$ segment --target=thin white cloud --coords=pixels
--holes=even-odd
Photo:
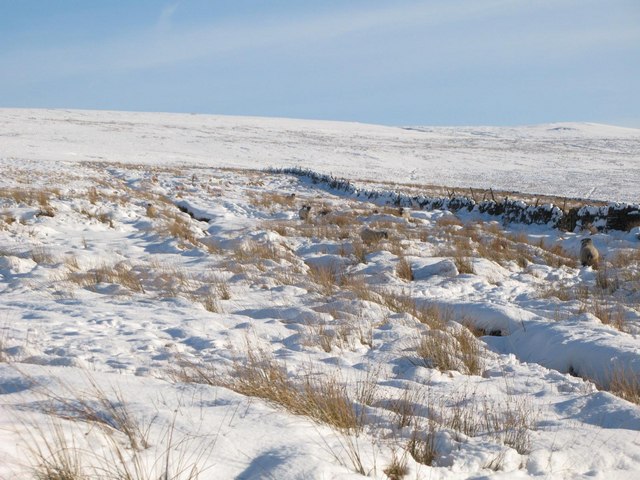
[[[169,4],[162,8],[158,19],[156,25],[156,29],[161,31],[170,29],[172,25],[172,21],[173,17],[181,2],[176,2]]]
[[[172,3],[162,10],[155,26],[136,33],[91,44],[37,49],[28,51],[13,51],[0,56],[0,62],[7,77],[22,81],[106,72],[122,72],[175,65],[188,61],[275,47],[290,48],[306,44],[316,45],[356,33],[366,33],[386,35],[394,31],[401,32],[413,28],[424,29],[424,34],[428,39],[430,28],[440,28],[452,23],[471,19],[489,26],[493,17],[523,14],[532,9],[557,7],[561,3],[582,3],[574,0],[536,2],[535,6],[516,0],[497,0],[487,1],[468,0],[460,2],[438,1],[413,3],[371,10],[342,10],[319,16],[292,18],[253,18],[247,22],[212,23],[185,27],[176,27],[170,22],[180,3]],[[640,30],[635,27],[612,29],[608,27],[586,30],[577,27],[569,30],[544,32],[531,31],[522,35],[517,32],[510,38],[499,37],[498,33],[479,39],[477,45],[469,45],[470,52],[481,48],[498,52],[502,57],[519,55],[516,51],[510,52],[509,43],[520,46],[526,46],[529,52],[541,52],[576,53],[597,45],[640,44]],[[463,32],[461,39],[452,38],[442,54],[464,51],[467,33]]]

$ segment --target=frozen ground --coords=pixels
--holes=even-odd
[[[199,165],[258,168],[299,166],[352,179],[389,180],[465,188],[474,187],[589,198],[637,203],[639,199],[637,180],[640,176],[640,130],[595,124],[564,123],[506,128],[502,127],[404,128],[348,123],[241,117],[84,111],[0,109],[1,158],[21,162],[55,160],[59,162],[80,160]]]
[[[447,144],[447,158],[453,162],[452,146],[471,136],[470,130],[430,129],[427,133],[379,127],[276,120],[142,114],[3,110],[0,194],[0,478],[35,478],[34,467],[74,465],[93,478],[157,478],[167,470],[170,478],[237,479],[352,478],[462,479],[473,478],[634,478],[640,471],[640,407],[620,397],[638,400],[640,272],[637,232],[597,233],[592,238],[605,258],[599,270],[577,266],[576,253],[584,232],[561,232],[540,227],[506,228],[488,218],[455,218],[447,212],[414,212],[406,219],[392,208],[342,199],[299,179],[219,166],[260,167],[294,162],[281,156],[287,148],[299,164],[344,175],[373,176],[415,142],[417,151],[436,138]],[[597,159],[584,144],[608,144],[608,152],[628,167],[638,143],[633,131],[580,125],[573,127],[581,158]],[[496,129],[475,129],[486,134],[479,147],[471,142],[461,152],[483,151],[483,160],[502,181],[487,138]],[[536,126],[522,143],[566,150],[545,138],[567,133]],[[389,231],[389,240],[363,246],[358,233],[365,225]],[[372,159],[370,165],[337,149],[350,138]],[[313,219],[301,221],[297,211],[303,203],[312,205]],[[637,187],[629,183],[615,191],[637,196]],[[502,137],[523,135],[523,128],[499,133]],[[401,272],[403,261],[410,266],[413,281]],[[540,158],[523,148],[519,155]],[[328,163],[318,163],[325,149]]]

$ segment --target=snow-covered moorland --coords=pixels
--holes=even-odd
[[[590,123],[562,123],[515,127],[435,127],[403,128],[341,122],[199,115],[63,110],[0,109],[1,158],[8,158],[22,163],[40,161],[74,162],[79,160],[230,167],[239,166],[253,168],[299,166],[352,179],[389,180],[396,182],[443,185],[466,189],[470,187],[635,203],[640,202],[636,180],[640,177],[640,130]]]
[[[591,232],[564,232],[544,226],[505,225],[476,213],[457,216],[445,211],[399,211],[394,207],[356,201],[299,178],[249,169],[298,163],[314,169],[381,180],[395,179],[394,173],[376,177],[401,143],[407,150],[417,132],[399,130],[393,143],[388,128],[275,120],[143,114],[4,110],[1,148],[0,223],[0,478],[279,478],[487,478],[631,478],[640,471],[640,359],[637,336],[640,329],[640,260],[638,231],[591,234],[603,257],[598,270],[577,263],[580,240]],[[627,169],[639,144],[635,132],[600,126],[601,144]],[[623,192],[617,200],[638,198],[637,186],[611,175],[595,190]],[[582,132],[587,144],[574,144],[576,155],[598,168],[592,137]],[[388,238],[365,244],[358,233],[365,227],[387,231]],[[501,177],[496,159],[486,154],[483,169],[493,167],[482,182]],[[373,161],[341,154],[338,139]],[[584,185],[570,183],[562,193],[589,194]],[[575,131],[553,130],[566,145]],[[302,205],[312,206],[309,220],[298,218]],[[544,136],[545,151],[562,148]],[[508,188],[530,190],[530,185],[513,181]],[[453,163],[456,150],[449,144],[446,157]],[[450,176],[428,181],[450,185]],[[523,140],[526,145],[538,138],[532,133]]]

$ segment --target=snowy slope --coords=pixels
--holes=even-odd
[[[214,165],[260,168],[298,165],[318,171],[355,179],[389,180],[462,187],[479,187],[637,203],[639,196],[637,181],[640,176],[640,130],[605,125],[568,123],[518,127],[429,127],[408,129],[350,123],[243,117],[90,111],[36,110],[0,109],[1,157],[29,161],[46,160],[71,161],[75,160]]]
[[[576,153],[604,171],[602,152],[629,168],[638,144],[637,131],[591,125],[409,130],[339,123],[155,114],[3,110],[0,194],[0,461],[0,478],[34,478],[34,468],[60,463],[60,454],[92,478],[159,478],[170,464],[168,478],[239,479],[354,478],[461,479],[576,478],[629,479],[640,473],[640,406],[621,398],[619,374],[637,387],[640,370],[640,263],[638,231],[591,235],[604,258],[600,271],[577,265],[577,250],[586,232],[561,232],[541,226],[504,227],[488,218],[455,218],[448,212],[411,211],[408,219],[392,208],[350,200],[293,177],[224,168],[298,164],[343,175],[390,179],[383,166],[413,152],[411,158],[390,167],[405,177],[423,153],[438,150],[442,162],[455,164],[458,153],[478,157],[477,165],[494,169],[480,180],[507,179],[498,158],[507,144],[533,163],[552,152]],[[324,391],[314,408],[297,408],[282,393],[293,384],[307,400]],[[358,232],[365,226],[387,230],[390,238],[372,246],[361,245]],[[322,415],[340,398],[348,400],[336,421]],[[604,188],[637,196],[634,183],[614,190],[610,176],[600,178]],[[301,221],[297,209],[312,204],[312,220]],[[413,280],[399,274],[403,260],[411,266]],[[441,345],[452,345],[447,358],[435,359]],[[465,338],[476,355],[462,356]],[[423,169],[432,177],[440,160]],[[584,186],[571,182],[563,188],[578,191]],[[267,396],[270,385],[276,387],[277,398]],[[479,338],[464,337],[469,326]]]

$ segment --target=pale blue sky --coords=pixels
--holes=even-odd
[[[427,0],[423,1],[335,0],[223,0],[100,0],[0,0],[0,107],[42,107],[184,112],[347,120],[395,125],[513,125],[560,121],[590,121],[640,127],[640,0]]]

